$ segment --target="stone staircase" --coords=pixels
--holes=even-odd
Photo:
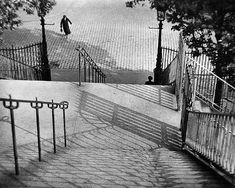
[[[30,109],[26,111],[26,106],[20,107],[15,114],[17,129],[17,135],[20,173],[19,177],[14,175],[14,167],[13,154],[11,146],[10,125],[7,120],[8,112],[0,105],[1,116],[0,137],[0,151],[0,187],[89,187],[219,187],[229,187],[230,185],[181,149],[181,135],[179,130],[180,122],[180,112],[176,111],[175,96],[168,92],[170,88],[162,87],[127,84],[94,84],[84,83],[79,87],[77,83],[57,82],[37,82],[0,80],[1,91],[0,97],[6,97],[11,93],[13,98],[20,99],[24,98],[31,99],[36,96],[42,100],[66,100],[70,103],[67,115],[68,137],[66,149],[63,145],[63,138],[61,134],[61,123],[58,114],[56,114],[56,132],[57,154],[53,153],[50,118],[46,109],[39,111],[43,116],[41,131],[42,139],[42,162],[38,162],[37,147],[34,126],[34,114]]]

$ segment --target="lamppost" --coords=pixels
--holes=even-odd
[[[162,53],[161,40],[163,24],[162,22],[165,20],[165,13],[167,9],[167,8],[166,4],[158,3],[156,7],[157,11],[157,19],[159,22],[159,29],[158,46],[158,50],[156,62],[156,66],[154,70],[154,83],[158,85],[162,84],[161,83],[162,69]]]
[[[42,79],[47,81],[51,81],[51,75],[49,63],[48,59],[47,46],[45,31],[45,25],[46,25],[45,23],[44,14],[40,13],[38,14],[41,19],[40,19],[42,27],[42,64],[43,62],[42,66],[43,70],[42,71]]]

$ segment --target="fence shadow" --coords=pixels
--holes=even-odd
[[[202,177],[207,176],[208,187],[212,185],[221,186],[226,185],[216,179],[214,174],[209,173],[201,166],[179,150],[180,144],[180,135],[177,129],[157,120],[131,110],[87,92],[79,91],[76,96],[78,99],[76,105],[78,109],[78,116],[83,119],[85,125],[77,124],[77,127],[81,127],[80,131],[74,130],[74,134],[68,135],[68,148],[58,147],[56,154],[53,154],[52,139],[42,140],[42,162],[38,162],[37,149],[37,143],[26,144],[19,147],[20,176],[14,176],[13,156],[12,152],[4,152],[0,157],[0,187],[24,187],[28,186],[49,187],[81,187],[85,188],[98,187],[115,187],[119,186],[124,187],[165,187],[174,186],[176,181],[182,180],[185,175],[188,171],[190,165],[190,171],[202,172]],[[63,146],[63,137],[57,137],[56,144]],[[183,173],[180,175],[177,170],[172,171],[172,168],[177,168],[173,164],[180,168]],[[184,182],[180,182],[178,186],[185,187]],[[170,165],[166,165],[170,161]]]
[[[93,115],[106,122],[113,127],[117,127],[130,132],[144,138],[152,141],[156,143],[161,144],[169,148],[181,148],[181,134],[177,128],[157,120],[145,115],[111,102],[90,93],[84,92],[83,91],[82,95],[80,107],[80,114],[87,113],[87,112]]]
[[[176,106],[175,95],[172,94],[163,90],[159,87],[154,87],[146,85],[142,85],[126,84],[120,84],[116,85],[112,84],[106,84],[109,86],[119,90],[130,94],[148,101],[171,109],[176,110],[177,108]]]

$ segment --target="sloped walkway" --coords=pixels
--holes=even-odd
[[[53,153],[51,134],[50,114],[45,109],[41,111],[43,117],[41,133],[43,142],[42,162],[38,162],[36,138],[34,132],[34,125],[35,121],[31,116],[36,115],[23,106],[16,115],[17,134],[20,171],[19,177],[14,175],[13,155],[11,145],[10,128],[7,111],[0,106],[1,115],[0,128],[0,187],[230,187],[222,179],[196,161],[190,156],[180,150],[179,113],[169,106],[165,107],[153,99],[159,97],[159,88],[151,88],[158,91],[151,98],[144,98],[143,88],[137,92],[137,87],[131,85],[89,84],[84,84],[80,87],[75,83],[13,81],[0,81],[1,90],[0,97],[6,97],[9,93],[15,98],[33,99],[36,95],[40,100],[48,100],[53,99],[57,101],[68,100],[70,104],[67,114],[68,138],[68,148],[63,147],[64,141],[60,134],[61,128],[58,114],[56,114],[57,124],[57,154]],[[151,85],[145,87],[150,90]],[[170,98],[170,94],[164,93]],[[123,88],[133,88],[127,90]]]
[[[73,70],[78,69],[78,52],[74,49],[79,46],[83,47],[97,64],[107,73],[109,83],[127,83],[127,76],[129,79],[129,83],[144,83],[152,72],[156,65],[157,47],[158,42],[157,35],[158,31],[149,29],[149,27],[159,27],[156,18],[156,12],[150,9],[148,4],[131,9],[125,7],[125,1],[121,0],[104,1],[90,0],[66,0],[57,0],[57,4],[54,8],[45,18],[47,23],[56,25],[46,25],[46,35],[48,50],[48,56],[51,68],[55,69],[53,74],[62,74],[60,81],[63,80],[66,70]],[[28,16],[22,14],[21,18],[24,24],[15,30],[5,30],[3,36],[4,41],[0,48],[6,46],[11,48],[12,45],[22,47],[42,40],[41,31],[40,19],[37,14]],[[178,32],[172,31],[169,23],[164,22],[164,33],[162,37],[162,45],[168,47],[177,48],[178,44]],[[64,13],[70,18],[73,24],[71,26],[71,34],[67,39],[60,31],[60,21]],[[70,76],[67,73],[66,77]]]

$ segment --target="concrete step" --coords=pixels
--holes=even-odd
[[[111,147],[104,148],[97,135],[90,134],[90,137],[95,137],[93,142],[87,142],[87,138],[82,146],[79,141],[76,146],[70,146],[67,148],[60,148],[59,146],[56,154],[52,153],[52,145],[49,140],[43,144],[43,154],[41,163],[37,161],[37,148],[35,144],[27,144],[19,148],[20,176],[14,176],[13,156],[11,152],[6,152],[0,155],[1,166],[0,175],[0,186],[9,188],[31,186],[42,187],[134,187],[203,187],[208,188],[213,187],[218,188],[231,186],[215,174],[197,162],[189,155],[179,150],[171,150],[142,138],[136,137],[132,137],[128,142],[127,138],[119,148]],[[114,145],[118,143],[107,139],[107,144]],[[87,137],[89,134],[85,133],[83,136]]]
[[[207,187],[228,187],[226,183],[210,171],[199,164],[192,158],[181,151],[181,135],[179,129],[181,112],[175,111],[174,103],[174,95],[163,90],[158,86],[135,85],[129,84],[100,84],[84,83],[80,86],[76,83],[60,82],[26,81],[0,80],[1,91],[0,96],[7,98],[10,93],[12,98],[32,100],[36,97],[44,102],[52,99],[56,102],[67,100],[70,108],[66,111],[67,119],[67,148],[64,148],[63,131],[61,115],[61,111],[55,110],[57,153],[53,154],[51,115],[51,111],[46,107],[40,110],[40,116],[42,148],[42,162],[38,162],[35,111],[27,104],[20,104],[19,108],[14,111],[16,128],[20,171],[20,176],[14,176],[14,167],[9,112],[0,104],[1,119],[0,134],[0,187],[23,187],[27,186],[46,187],[188,187],[192,186]]]

